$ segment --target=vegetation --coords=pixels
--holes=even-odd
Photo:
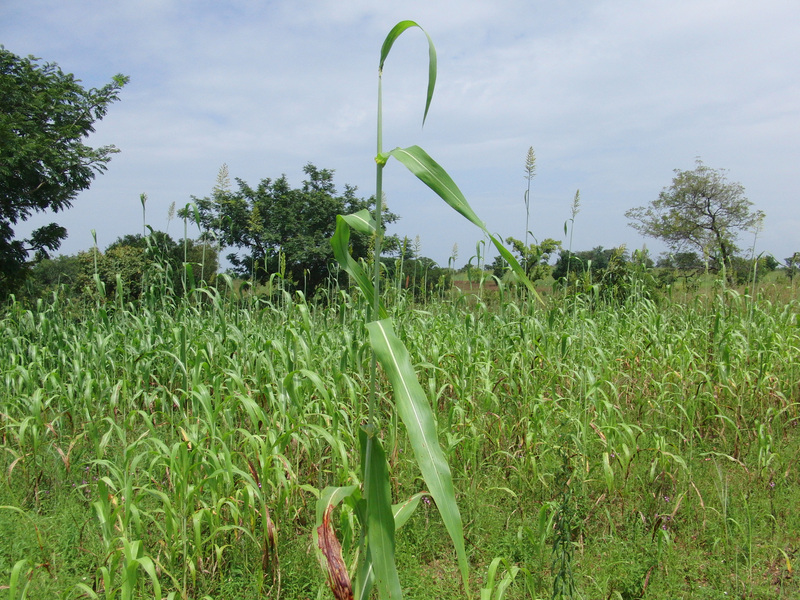
[[[663,240],[673,252],[681,252],[687,249],[693,249],[712,259],[714,269],[731,267],[730,260],[737,250],[736,241],[738,232],[759,227],[764,217],[762,211],[752,211],[752,203],[746,198],[744,188],[741,184],[727,181],[725,172],[707,167],[698,158],[695,170],[689,171],[676,170],[671,186],[660,193],[659,197],[647,206],[635,208],[626,212],[626,217],[632,220],[631,226],[644,235]]]
[[[800,591],[794,572],[800,543],[800,519],[795,508],[800,480],[795,464],[800,448],[800,301],[785,281],[764,282],[775,261],[753,255],[743,289],[706,272],[696,285],[659,275],[697,266],[696,256],[665,257],[656,270],[646,251],[604,250],[572,253],[572,236],[553,273],[558,279],[549,294],[539,294],[530,278],[551,268],[540,250],[561,248],[553,239],[536,246],[510,238],[519,260],[490,233],[445,171],[419,146],[382,151],[380,93],[375,209],[336,215],[330,250],[341,268],[318,285],[315,299],[299,289],[247,289],[228,275],[206,276],[217,256],[210,240],[224,232],[214,210],[243,208],[251,235],[261,232],[258,202],[312,194],[324,208],[335,203],[331,174],[309,166],[305,191],[264,180],[259,193],[239,181],[241,197],[230,191],[223,171],[209,204],[188,205],[180,214],[201,226],[202,240],[174,242],[164,233],[126,236],[105,250],[40,262],[40,297],[10,297],[0,314],[0,588],[8,598],[174,599],[195,598],[369,598],[373,589],[380,598],[482,598],[794,598]],[[470,295],[449,287],[444,269],[431,295],[426,278],[439,269],[404,242],[397,259],[383,257],[383,170],[393,157],[486,235],[515,277],[486,291],[478,257],[479,290]],[[285,278],[288,242],[263,248],[264,279]],[[393,28],[381,49],[380,76],[395,39],[418,24],[405,20]],[[434,92],[436,54],[429,37],[429,83],[425,114]],[[352,238],[360,234],[373,257],[354,257]],[[576,192],[571,223],[579,212]]]
[[[563,590],[570,578],[581,597],[793,598],[800,592],[794,571],[800,540],[796,501],[800,480],[793,463],[800,450],[798,300],[772,284],[749,296],[722,288],[677,293],[656,303],[640,296],[599,304],[591,297],[557,298],[541,309],[509,295],[449,296],[417,309],[402,292],[388,306],[435,413],[437,430],[451,469],[463,522],[473,590],[487,584],[484,575],[496,557],[498,585],[512,567],[521,569],[505,591],[508,598],[550,598],[556,576]],[[200,291],[189,298],[152,303],[146,298],[118,309],[52,300],[30,307],[11,302],[0,321],[3,406],[0,417],[0,572],[6,586],[15,581],[16,598],[87,597],[133,597],[257,597],[266,592],[288,598],[315,597],[324,580],[313,556],[314,502],[325,487],[359,483],[359,425],[364,422],[370,366],[363,296],[339,291],[336,304],[316,305],[286,295],[278,304],[235,294],[233,286]],[[441,522],[424,497],[396,537],[399,583],[413,597],[462,598],[455,557]],[[380,435],[390,466],[393,503],[425,491],[404,429],[388,425]],[[360,529],[347,511],[332,519],[348,562],[358,543]],[[378,378],[378,419],[391,425],[390,391],[383,375]]]
[[[136,234],[120,237],[102,252],[96,249],[81,252],[74,256],[64,256],[41,260],[34,265],[23,292],[26,298],[39,298],[57,292],[83,301],[110,300],[118,299],[124,302],[140,299],[147,289],[167,290],[171,293],[182,294],[195,287],[196,282],[215,283],[219,266],[216,247],[208,243],[187,239],[176,242],[166,233],[155,231],[146,236]]]
[[[513,252],[518,256],[528,278],[532,281],[544,280],[551,275],[552,269],[550,262],[552,255],[561,248],[561,242],[550,238],[545,239],[540,243],[531,243],[526,245],[521,241],[512,237],[508,237],[505,242],[510,245]],[[509,268],[503,256],[497,256],[492,266],[492,270],[495,277],[502,278]]]
[[[16,240],[13,227],[19,222],[27,220],[33,213],[51,210],[55,212],[69,208],[79,192],[88,188],[96,173],[104,171],[113,153],[118,151],[113,145],[93,149],[82,142],[94,129],[94,123],[104,117],[110,105],[119,98],[119,90],[129,81],[124,75],[116,75],[109,84],[99,89],[85,90],[73,75],[64,73],[53,63],[40,64],[34,57],[18,57],[0,45],[0,145],[3,149],[0,159],[0,296],[4,297],[19,286],[28,273],[28,253],[33,252],[41,258],[58,249],[67,231],[55,223],[37,228],[28,239]]]
[[[375,206],[374,198],[364,199],[356,197],[356,188],[346,185],[343,195],[337,194],[333,181],[334,172],[307,164],[303,171],[308,177],[299,189],[293,189],[284,175],[276,180],[264,179],[255,188],[237,178],[238,190],[231,191],[226,165],[222,167],[211,197],[194,199],[200,227],[223,246],[239,249],[243,254],[235,252],[227,255],[234,275],[261,283],[266,283],[272,274],[279,273],[288,285],[310,294],[328,278],[333,257],[330,240],[334,232],[337,215],[352,213]],[[354,259],[366,258],[370,251],[370,237],[358,234],[351,239]],[[388,224],[396,221],[397,216],[388,212],[383,217]],[[397,239],[392,237],[388,250],[397,250]],[[190,210],[186,208],[179,216],[189,216]]]

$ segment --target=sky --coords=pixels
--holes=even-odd
[[[420,29],[407,30],[395,44],[383,71],[384,150],[418,144],[446,169],[493,234],[525,237],[525,159],[530,146],[536,153],[536,173],[531,183],[529,228],[535,239],[553,238],[570,243],[564,231],[576,190],[580,190],[580,211],[574,219],[572,250],[646,246],[654,257],[667,249],[657,240],[644,238],[627,224],[625,210],[650,203],[672,180],[675,169],[692,170],[698,157],[710,168],[726,169],[729,180],[741,183],[754,207],[767,213],[761,232],[741,235],[740,247],[772,254],[781,262],[800,248],[800,4],[795,0],[577,0],[467,0],[378,2],[370,0],[219,1],[213,0],[72,0],[1,0],[0,43],[17,55],[35,55],[75,75],[87,87],[101,87],[119,72],[131,79],[87,143],[93,146],[112,144],[122,150],[65,213],[41,215],[16,228],[20,236],[54,219],[70,232],[59,252],[69,255],[93,246],[92,229],[101,250],[122,235],[142,232],[141,193],[147,193],[146,220],[153,228],[183,238],[184,223],[168,218],[169,207],[210,195],[221,166],[250,185],[285,174],[292,186],[300,187],[306,163],[334,170],[337,189],[353,184],[364,198],[375,193],[377,67],[381,43],[394,24],[408,18],[420,24],[435,43],[439,68],[435,95],[426,123],[422,125],[427,77],[427,42]],[[480,231],[445,204],[396,161],[383,170],[388,207],[402,218],[388,232],[419,239],[421,253],[446,266],[452,256],[460,267],[480,250],[488,263],[493,256]]]

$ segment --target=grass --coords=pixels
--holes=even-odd
[[[458,295],[420,307],[401,301],[389,308],[436,414],[439,437],[454,477],[475,590],[484,585],[488,566],[499,556],[521,570],[505,592],[508,598],[550,598],[557,569],[552,548],[567,558],[579,597],[614,598],[792,598],[800,592],[794,569],[800,540],[798,510],[800,338],[797,301],[771,286],[753,298],[734,291],[600,306],[576,299],[552,298],[543,310],[489,295],[468,301]],[[315,597],[324,584],[311,543],[316,499],[325,487],[358,483],[358,435],[370,371],[363,301],[342,292],[334,305],[318,306],[294,297],[277,306],[254,297],[240,300],[209,290],[202,301],[83,308],[63,301],[8,305],[2,319],[0,538],[0,573],[7,586],[17,574],[13,598],[150,598],[158,584],[161,597]],[[412,597],[463,597],[454,553],[439,515],[426,497],[396,538],[400,583]],[[395,503],[424,489],[404,429],[392,425],[382,431]],[[341,511],[334,524],[349,558],[359,531],[351,512]],[[387,383],[379,373],[379,409],[391,423]]]

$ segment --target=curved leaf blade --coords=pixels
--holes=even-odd
[[[418,381],[407,350],[402,342],[395,334],[390,320],[386,319],[367,324],[371,345],[393,388],[397,412],[405,425],[420,470],[441,515],[455,548],[465,590],[468,590],[468,566],[464,544],[462,520],[456,501],[451,472],[439,442],[433,412],[424,391]]]
[[[388,153],[404,165],[419,179],[455,210],[481,229],[487,232],[487,227],[474,211],[459,188],[446,171],[420,147],[415,145],[407,148],[396,148]]]
[[[412,173],[454,209],[487,234],[501,255],[509,265],[518,278],[528,289],[536,299],[543,303],[543,301],[525,272],[518,262],[497,237],[491,234],[486,225],[478,216],[472,208],[461,191],[446,171],[419,146],[413,146],[406,148],[397,148],[386,154],[392,156],[407,167]]]
[[[373,285],[371,279],[363,269],[360,264],[353,259],[349,250],[350,228],[348,221],[352,222],[356,217],[349,214],[350,220],[341,215],[337,215],[337,221],[334,235],[331,239],[331,244],[336,260],[342,267],[356,282],[359,288],[365,296],[370,306],[373,304],[375,294]],[[379,318],[385,318],[388,316],[384,306],[380,302],[379,309]]]
[[[381,443],[375,432],[368,432],[363,428],[358,431],[366,468],[365,472],[364,493],[367,504],[366,516],[367,520],[366,526],[368,555],[380,599],[401,600],[402,594],[395,559],[395,521],[391,501],[390,478],[387,458]]]
[[[430,36],[420,25],[413,21],[409,20],[404,20],[395,25],[386,37],[382,46],[379,65],[379,75],[383,70],[385,62],[392,47],[397,38],[405,31],[410,28],[416,27],[423,31],[428,41],[429,58],[428,79],[426,103],[423,119],[423,126],[426,120],[432,100],[437,74],[437,57],[434,45]]]

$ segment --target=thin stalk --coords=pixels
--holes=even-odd
[[[382,179],[384,164],[376,162],[376,180],[375,219],[376,227],[373,262],[373,283],[374,291],[373,304],[370,316],[370,321],[376,320],[380,312],[380,259],[382,248],[382,218],[383,202]],[[375,427],[376,386],[376,375],[377,359],[374,349],[371,353],[370,372],[369,425]],[[377,126],[377,157],[383,153],[382,133],[382,70],[380,68],[378,78]]]

